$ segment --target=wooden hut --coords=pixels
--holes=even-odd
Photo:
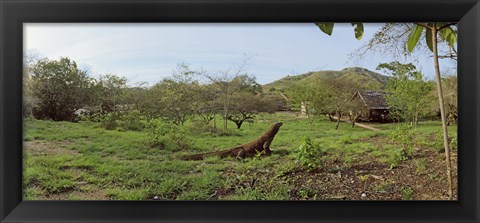
[[[361,121],[372,122],[386,122],[390,120],[388,116],[389,112],[389,108],[385,100],[385,93],[375,91],[371,90],[365,91],[358,91],[353,95],[352,100],[358,109],[352,109],[351,113],[352,111],[358,114],[357,120]]]

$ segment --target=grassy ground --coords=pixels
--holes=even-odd
[[[408,137],[410,143],[406,145],[397,139],[399,124],[376,124],[383,131],[377,132],[360,128],[351,128],[347,123],[341,123],[339,131],[334,129],[334,124],[326,119],[306,119],[291,113],[279,113],[259,116],[254,124],[246,123],[238,131],[233,124],[229,126],[230,131],[219,134],[208,133],[198,127],[198,122],[189,122],[184,125],[186,146],[174,149],[151,147],[147,131],[127,131],[120,128],[106,131],[99,123],[87,122],[76,123],[33,120],[25,121],[24,184],[24,196],[26,200],[62,199],[75,200],[147,200],[151,199],[168,200],[309,200],[343,199],[350,200],[427,200],[446,199],[446,181],[440,123],[435,121],[421,122]],[[273,155],[238,160],[231,158],[222,159],[213,157],[198,161],[182,161],[179,156],[227,148],[253,140],[266,130],[271,124],[278,121],[284,123],[272,144]],[[316,165],[310,169],[299,162],[298,148],[304,137],[310,137],[319,152],[313,161]],[[456,183],[456,125],[449,128],[453,148],[452,155]],[[219,120],[217,126],[222,127]]]

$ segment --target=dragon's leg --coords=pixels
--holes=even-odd
[[[272,153],[270,149],[270,145],[273,140],[268,139],[268,141],[267,139],[263,145],[263,148],[266,154],[269,155]]]
[[[236,156],[237,159],[243,160],[245,158],[246,152],[244,149],[240,149],[242,150],[239,150]]]

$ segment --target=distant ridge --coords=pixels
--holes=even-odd
[[[385,87],[388,81],[389,77],[369,70],[365,68],[357,67],[349,67],[341,70],[340,71],[330,70],[317,71],[293,76],[288,76],[264,85],[262,87],[264,91],[281,90],[286,89],[294,84],[299,84],[306,83],[319,80],[326,79],[336,78],[342,80],[349,80],[360,83],[368,88],[375,89],[380,89]]]

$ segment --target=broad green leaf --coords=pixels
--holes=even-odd
[[[355,39],[356,37],[359,41],[362,37],[364,32],[364,28],[363,23],[351,23],[353,27],[354,26],[355,27],[354,31],[355,35]]]
[[[320,29],[323,32],[329,35],[331,35],[333,31],[334,25],[334,23],[330,22],[326,23],[315,23]]]
[[[449,43],[450,46],[453,47],[454,47],[457,41],[457,36],[455,32],[453,30],[451,33],[447,35],[447,38],[446,38]]]
[[[457,41],[457,36],[455,32],[451,27],[448,27],[441,30],[440,31],[440,35],[442,35],[442,38],[447,41],[450,47],[454,47],[454,46]]]
[[[421,36],[423,29],[423,27],[419,25],[416,25],[416,26],[409,35],[407,44],[407,48],[409,52],[412,52],[417,43]]]
[[[442,29],[438,31],[439,35],[443,38],[446,38],[446,28]]]
[[[431,51],[433,52],[433,45],[432,34],[432,30],[428,29],[426,31],[426,43],[428,47],[430,50]]]

